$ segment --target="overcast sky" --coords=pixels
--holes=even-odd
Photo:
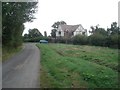
[[[25,23],[25,29],[23,34],[28,32],[28,29],[37,28],[38,28],[40,32],[44,35],[44,31],[47,31],[47,33],[49,36],[52,28],[51,27],[54,22],[63,20],[64,21],[69,25],[83,24],[82,25],[83,27],[89,31],[90,30],[90,26],[94,26],[98,24],[102,27],[105,28],[110,27],[111,23],[115,21],[118,22],[118,1],[120,1],[120,0],[38,0],[38,11],[35,15],[36,19],[31,23]]]

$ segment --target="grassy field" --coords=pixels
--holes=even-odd
[[[45,87],[54,88],[117,88],[118,86],[118,68],[117,70],[118,62],[118,50],[116,49],[112,49],[103,47],[89,46],[83,45],[85,46],[75,45],[56,44],[37,44],[41,52],[41,67],[40,80],[41,88],[47,88]]]

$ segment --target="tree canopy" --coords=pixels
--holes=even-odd
[[[29,34],[28,33],[29,38],[33,38],[41,36],[43,36],[37,28],[33,28],[35,29],[30,29],[28,30]]]
[[[103,46],[113,47],[120,48],[120,47],[117,46],[119,46],[118,43],[119,45],[118,41],[119,43],[118,37],[119,39],[120,30],[118,26],[117,27],[117,22],[114,22],[112,23],[110,28],[106,28],[108,29],[106,30],[103,28],[101,28],[97,26],[93,27],[94,26],[89,27],[93,30],[89,32],[91,33],[91,34],[88,39],[89,39],[90,44],[94,45]]]
[[[64,21],[59,21],[55,22],[52,26],[54,29],[58,28],[60,24],[61,25],[68,24]]]
[[[32,29],[30,29],[28,30],[28,34],[24,34],[23,38],[24,42],[38,42],[43,39],[48,40],[47,34],[47,32],[45,36],[42,35],[40,31],[36,28]],[[46,31],[45,30],[45,32],[46,32]]]
[[[35,18],[33,14],[37,11],[37,2],[3,2],[2,5],[2,36],[3,46],[16,47],[22,44],[22,35],[24,28],[24,23],[27,22],[33,22],[31,21]]]
[[[117,22],[113,22],[111,25],[111,28],[107,28],[107,31],[109,35],[120,34],[120,30],[118,26],[117,27]]]

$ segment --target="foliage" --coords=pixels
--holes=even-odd
[[[78,44],[83,45],[87,44],[87,36],[83,35],[79,35],[81,34],[75,36],[71,39],[73,40],[73,44]]]
[[[41,36],[43,36],[38,29],[34,28],[35,29],[29,29],[28,32],[29,32],[28,36],[29,38],[33,38]]]
[[[56,22],[51,26],[56,29],[57,27],[58,29],[59,25],[63,25],[67,23],[64,21],[58,21]]]
[[[114,22],[111,24],[111,28],[107,28],[108,36],[108,43],[110,47],[120,48],[119,40],[120,36],[120,28],[118,27],[116,22]]]
[[[120,35],[116,33],[117,34],[110,35],[108,39],[109,39],[109,43],[108,41],[109,47],[120,48],[120,43],[119,45],[120,39],[119,41]]]
[[[120,30],[118,26],[117,27],[117,22],[113,22],[111,25],[111,28],[107,28],[108,35],[120,34]]]
[[[90,29],[91,27],[92,31],[89,31],[92,35],[97,33],[98,34],[107,35],[107,30],[106,32],[104,28],[97,27],[99,26],[97,24],[95,27],[91,26]]]
[[[38,42],[43,39],[45,40],[49,40],[49,38],[48,37],[38,36],[40,37],[28,38],[24,39],[24,42]]]
[[[17,47],[21,45],[22,43],[22,35],[24,28],[24,27],[23,23],[28,22],[32,22],[32,18],[33,20],[34,18],[33,14],[36,12],[36,8],[38,8],[36,6],[37,2],[3,2],[2,5],[2,34],[3,46],[8,47]]]
[[[15,55],[16,53],[20,52],[23,48],[24,47],[20,46],[16,48],[4,47],[2,49],[2,54],[3,52],[2,57],[2,62],[6,61],[7,60],[11,57]]]
[[[106,36],[98,33],[96,34],[92,34],[94,35],[89,36],[89,44],[92,45],[101,46],[105,46],[106,42]]]
[[[23,38],[25,42],[39,42],[41,38],[42,39],[46,39],[48,37],[43,37],[43,36],[39,30],[35,28],[33,29],[29,29],[28,33],[29,32],[28,34],[24,34],[24,37]]]
[[[56,32],[57,30],[56,29],[52,29],[51,32],[51,36],[54,38],[56,38]]]

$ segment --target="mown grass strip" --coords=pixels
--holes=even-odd
[[[96,63],[91,62],[86,60],[84,60],[84,58],[73,57],[72,55],[71,56],[67,56],[65,53],[64,56],[58,53],[59,48],[62,52],[65,52],[66,49],[69,49],[75,51],[71,48],[76,48],[77,51],[79,49],[78,45],[77,47],[73,45],[72,46],[68,45],[49,44],[38,44],[36,45],[40,48],[41,54],[41,62],[42,68],[45,72],[43,73],[45,74],[41,73],[42,76],[41,77],[47,78],[48,81],[50,81],[47,85],[46,83],[48,82],[42,79],[40,81],[43,87],[55,87],[62,88],[60,87],[66,88],[64,87],[71,88],[96,88],[114,88],[118,86],[118,72],[115,71],[110,68],[103,66],[105,65],[100,65]],[[86,51],[85,49],[81,51],[87,52]],[[89,46],[89,48],[92,48],[92,46]],[[84,47],[83,45],[83,48],[86,48]],[[81,46],[80,48],[82,49]],[[56,51],[57,49],[57,53]],[[79,51],[78,53],[80,53]],[[102,48],[101,49],[102,51]],[[70,52],[69,53],[71,54]],[[94,54],[93,55],[94,57]]]
[[[99,64],[110,68],[114,70],[118,71],[118,51],[120,50],[116,49],[112,49],[104,47],[86,46],[87,45],[82,46],[74,45],[76,46],[70,45],[66,46],[63,44],[59,44],[61,45],[57,45],[57,49],[53,44],[53,47],[50,47],[54,49],[52,50],[55,50],[58,54],[68,56],[70,57],[81,58],[85,60]],[[62,47],[60,48],[58,48],[60,46],[62,45]]]

